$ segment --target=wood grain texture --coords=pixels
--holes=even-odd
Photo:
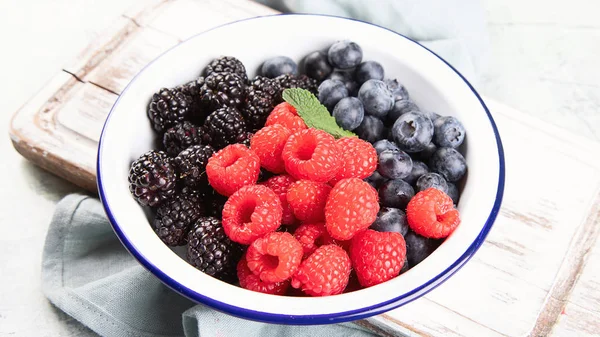
[[[384,336],[547,336],[596,336],[600,328],[599,268],[592,268],[600,262],[599,230],[600,196],[600,160],[588,154],[600,152],[599,145],[522,114],[501,104],[485,99],[501,131],[506,156],[506,185],[503,206],[488,239],[469,263],[445,283],[417,301],[359,323]],[[275,13],[264,6],[243,0],[152,0],[126,11],[105,34],[90,44],[78,57],[67,64],[43,89],[14,115],[10,132],[14,146],[22,155],[44,168],[91,191],[96,192],[95,167],[97,143],[105,117],[120,93],[134,75],[163,51],[199,32],[224,23],[248,17]]]

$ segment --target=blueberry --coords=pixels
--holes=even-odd
[[[437,148],[433,142],[430,142],[423,150],[416,153],[414,153],[414,157],[425,162],[429,162],[429,160],[433,154],[437,151]]]
[[[332,111],[337,103],[343,98],[348,97],[348,92],[345,86],[341,81],[333,80],[325,80],[319,85],[318,90],[318,97],[320,102],[327,107],[329,111]]]
[[[417,234],[410,230],[404,237],[406,245],[407,255],[407,260],[409,267],[413,267],[421,262],[426,258],[434,251],[438,248],[442,241],[440,240],[432,239],[421,236]]]
[[[352,97],[345,97],[338,102],[335,106],[332,114],[336,121],[339,126],[347,130],[354,130],[360,125],[364,118],[364,110],[362,102],[358,98]]]
[[[407,112],[399,117],[394,124],[392,130],[394,139],[399,148],[407,152],[411,152],[412,153],[422,151],[431,141],[433,134],[433,124],[429,118],[421,114],[413,112]]]
[[[350,96],[356,96],[359,88],[359,84],[355,81],[354,76],[354,70],[335,70],[329,75],[328,79],[334,79],[343,82],[346,87],[348,91]]]
[[[433,172],[429,172],[422,175],[418,178],[415,185],[418,192],[425,190],[432,187],[440,190],[447,194],[448,188],[447,181],[439,174]]]
[[[434,133],[433,142],[437,145],[441,147],[449,147],[456,148],[462,144],[464,140],[466,132],[462,124],[455,118],[451,116],[438,117],[434,122]]]
[[[431,157],[429,165],[431,170],[440,174],[448,181],[455,182],[461,179],[465,174],[467,170],[467,166],[466,161],[462,154],[455,149],[446,147],[438,149]]]
[[[380,209],[380,210],[374,223],[370,227],[370,229],[381,232],[396,232],[402,234],[403,236],[407,234],[409,228],[405,212],[396,208],[392,208],[384,207]]]
[[[415,193],[413,187],[402,179],[394,179],[386,182],[379,188],[379,192],[380,202],[382,206],[387,207],[391,207],[400,209],[405,210],[408,203]]]
[[[448,193],[447,193],[453,201],[454,205],[458,204],[460,193],[457,188],[456,184],[452,183],[447,183],[448,187]]]
[[[386,121],[389,125],[393,125],[396,120],[403,114],[410,112],[420,112],[420,108],[411,100],[397,100],[392,108],[386,117]]]
[[[405,87],[401,84],[395,79],[387,79],[383,82],[385,82],[393,96],[395,102],[396,101],[407,101],[409,100],[409,96],[408,92]]]
[[[402,179],[410,175],[413,165],[411,157],[402,150],[396,150],[392,149],[390,150],[386,150],[380,153],[378,157],[379,162],[377,171],[383,176],[392,179]]]
[[[372,143],[382,139],[385,139],[387,135],[387,131],[382,121],[374,116],[365,115],[363,121],[355,131],[356,134],[362,139]]]
[[[383,139],[373,143],[373,147],[375,148],[378,155],[382,152],[386,150],[399,150],[399,148],[392,142],[386,139]]]
[[[376,171],[373,174],[365,179],[364,180],[368,183],[374,188],[377,189],[384,183],[388,180],[388,179],[384,177]]]
[[[428,117],[434,122],[439,118],[441,117],[440,115],[432,111],[428,110],[421,110],[421,114],[422,113]],[[435,126],[434,127],[435,129]]]
[[[359,88],[358,97],[363,103],[366,113],[380,118],[385,117],[394,105],[393,96],[385,84],[385,83],[379,80],[368,80]]]
[[[384,70],[382,66],[378,62],[372,61],[363,62],[356,67],[355,74],[356,81],[361,84],[371,79],[383,80],[384,76]]]
[[[319,51],[315,51],[305,57],[304,62],[304,67],[306,75],[319,81],[325,80],[333,71],[333,67],[329,64],[327,55],[324,53]]]
[[[290,58],[286,56],[278,56],[269,59],[264,62],[261,69],[262,75],[269,78],[274,78],[284,74],[288,74],[297,75],[298,68],[296,63]]]
[[[353,42],[346,40],[342,40],[344,41],[339,41],[330,46],[328,53],[328,59],[330,64],[336,68],[342,69],[346,69],[354,67],[361,63],[363,55],[361,47],[357,44]]]
[[[405,181],[412,185],[414,185],[419,178],[423,175],[429,172],[429,169],[427,165],[421,161],[413,160],[413,166],[411,171],[409,175],[403,179],[405,180]]]

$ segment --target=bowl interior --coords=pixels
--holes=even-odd
[[[484,106],[472,89],[457,73],[435,55],[416,43],[390,31],[366,23],[334,17],[305,15],[286,15],[257,18],[229,24],[198,35],[169,50],[142,70],[126,88],[113,108],[102,133],[98,162],[99,189],[108,214],[119,237],[134,256],[168,285],[190,298],[243,317],[274,322],[327,323],[364,317],[396,307],[421,295],[438,284],[468,259],[480,244],[492,221],[501,173],[499,151],[494,129]],[[347,38],[362,46],[365,60],[376,60],[384,66],[386,78],[395,78],[405,85],[414,101],[422,108],[459,118],[467,129],[467,140],[464,147],[469,170],[458,207],[461,213],[462,223],[454,233],[427,259],[409,271],[386,283],[351,293],[321,298],[300,298],[273,296],[249,291],[221,282],[196,270],[160,241],[153,231],[142,209],[129,194],[127,180],[128,170],[132,161],[154,147],[155,136],[146,117],[146,107],[152,94],[162,87],[172,87],[196,78],[208,62],[221,55],[235,56],[245,64],[250,76],[254,75],[262,62],[271,56],[286,55],[298,61],[313,50],[325,50],[332,42]]]

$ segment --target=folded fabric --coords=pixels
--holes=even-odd
[[[360,0],[255,0],[283,12],[323,14],[352,18],[376,24],[395,31],[417,41],[435,52],[447,61],[466,77],[475,86],[486,64],[489,42],[486,28],[485,13],[480,0],[374,0],[370,1]]]
[[[291,326],[260,323],[234,317],[193,302],[169,289],[153,275],[142,267],[137,262],[123,247],[114,233],[99,200],[88,196],[74,194],[66,197],[58,204],[47,235],[43,256],[42,285],[45,294],[53,304],[100,335],[105,336],[135,336],[154,337],[177,336],[197,337],[220,336],[293,336],[348,336],[352,337],[373,336],[369,331],[353,323],[316,326]]]

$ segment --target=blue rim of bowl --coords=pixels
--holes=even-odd
[[[489,110],[477,92],[465,77],[446,61],[434,52],[416,41],[385,27],[355,19],[323,14],[282,13],[278,14],[254,17],[230,22],[210,29],[197,34],[168,49],[149,63],[130,81],[114,104],[106,119],[99,141],[97,160],[97,185],[101,201],[115,233],[126,248],[143,266],[151,272],[170,288],[194,301],[207,305],[217,310],[239,317],[256,321],[279,324],[306,325],[314,325],[340,323],[366,318],[383,313],[408,303],[424,295],[440,285],[462,267],[474,254],[480,248],[492,227],[497,216],[502,202],[505,183],[505,161],[503,145],[495,122]],[[354,21],[384,29],[404,38],[431,53],[444,63],[462,79],[479,101],[488,117],[494,132],[497,144],[499,159],[499,179],[495,202],[482,230],[466,251],[450,266],[429,281],[411,291],[389,300],[367,307],[349,311],[314,315],[285,315],[262,312],[243,308],[218,301],[187,288],[159,269],[144,257],[129,241],[119,227],[112,213],[104,192],[100,167],[103,139],[106,127],[114,110],[121,98],[144,70],[165,54],[184,43],[198,36],[213,30],[236,23],[264,18],[279,16],[307,16],[328,17],[345,20]]]

